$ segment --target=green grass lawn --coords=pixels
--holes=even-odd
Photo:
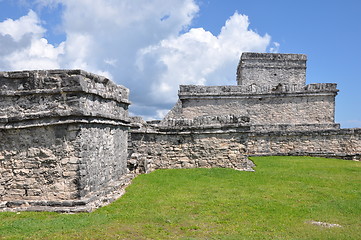
[[[124,196],[115,202],[92,213],[70,214],[23,212],[19,213],[0,213],[0,239],[148,239],[361,239],[361,162],[307,157],[251,157],[256,165],[255,172],[242,172],[229,169],[195,169],[161,170],[135,178]],[[309,221],[319,221],[339,224],[343,227],[327,228],[310,224]]]

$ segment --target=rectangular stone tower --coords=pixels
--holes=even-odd
[[[71,211],[89,211],[109,200],[115,195],[124,181],[124,177],[127,172],[126,160],[127,156],[128,121],[128,89],[117,85],[106,78],[80,70],[51,70],[46,71],[0,72],[0,210]]]
[[[250,53],[243,53],[237,70],[237,81],[238,85],[245,86],[253,85],[260,86],[269,86],[267,85],[275,86],[279,84],[300,85],[305,85],[306,79],[306,66],[307,56],[302,54],[284,54],[262,53]]]

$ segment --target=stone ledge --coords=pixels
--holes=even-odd
[[[250,131],[249,136],[265,136],[269,135],[278,136],[282,136],[303,135],[346,135],[355,136],[359,134],[361,134],[361,128],[351,128],[349,129],[327,129],[313,130],[315,129],[307,130],[302,130],[282,131],[277,131],[257,132],[251,132]]]
[[[117,116],[109,114],[93,113],[86,111],[82,109],[72,109],[70,110],[52,110],[54,111],[49,110],[41,112],[31,113],[19,113],[18,115],[8,116],[0,116],[0,126],[11,125],[20,125],[22,122],[25,123],[33,121],[44,122],[48,119],[52,122],[54,118],[62,122],[62,119],[75,118],[80,119],[78,118],[91,119],[97,119],[113,121],[120,121],[126,123],[130,122],[129,117],[120,115]],[[125,112],[124,111],[118,111],[121,113]]]
[[[26,121],[48,118],[77,117],[81,116],[105,119],[118,121],[129,122],[127,110],[130,103],[127,99],[129,92],[125,87],[117,85],[106,78],[80,70],[50,70],[46,71],[5,72],[0,72],[0,123],[6,123]]]
[[[244,86],[239,85],[237,86],[212,86],[190,85],[181,85],[178,94],[180,99],[193,97],[198,96],[209,96],[232,97],[236,96],[245,97],[249,97],[261,95],[288,94],[286,95],[293,96],[302,94],[307,95],[317,93],[332,93],[336,94],[339,90],[337,88],[337,84],[333,83],[318,83],[316,84],[303,85],[291,84],[280,84],[276,86],[258,86],[254,85]]]
[[[245,52],[243,53],[242,54],[241,59],[259,59],[275,61],[281,61],[285,60],[290,61],[306,61],[307,59],[307,55],[301,54],[295,54],[267,53],[246,52]]]
[[[0,118],[0,129],[17,129],[37,127],[46,126],[58,125],[69,124],[79,123],[92,124],[97,124],[112,125],[117,126],[130,127],[129,121],[111,119],[103,118],[99,118],[80,116],[67,116],[63,117],[47,117],[35,119],[32,119],[7,122],[2,122]]]
[[[159,127],[159,132],[160,134],[164,133],[171,134],[195,134],[193,133],[205,134],[218,133],[223,134],[239,132],[245,132],[249,131],[250,127],[242,124],[222,124],[224,125],[218,124],[219,125],[214,124],[216,125],[200,126],[193,126],[195,127],[189,126],[190,127],[185,126],[173,127],[172,128],[168,127]]]
[[[181,135],[202,134],[213,134],[226,135],[230,133],[241,133],[248,132],[250,128],[249,126],[231,125],[222,125],[224,126],[217,125],[213,125],[215,126],[195,127],[188,127],[170,128],[148,129],[149,128],[143,129],[131,129],[130,132],[132,134],[145,134],[168,135]]]
[[[113,186],[109,186],[101,191],[96,192],[91,194],[93,196],[88,196],[81,199],[71,200],[56,201],[38,200],[40,201],[32,200],[6,201],[0,202],[0,212],[11,211],[9,212],[30,211],[41,211],[64,212],[68,213],[77,212],[90,212],[98,208],[106,205],[114,201],[120,197],[125,193],[125,188],[130,184],[132,180],[135,176],[135,174],[128,174],[121,177],[118,181],[113,183]]]
[[[191,119],[180,118],[180,119],[175,118],[171,118],[166,120],[161,121],[161,123],[157,126],[164,127],[176,127],[174,128],[181,127],[199,127],[201,128],[205,126],[209,126],[238,125],[245,125],[249,124],[250,120],[250,118],[246,116],[230,115],[232,114],[228,115],[207,115],[201,116]]]
[[[314,157],[333,158],[347,160],[361,161],[361,153],[356,154],[336,153],[331,152],[327,153],[323,152],[299,152],[279,153],[270,153],[264,152],[266,153],[249,154],[249,157],[266,156],[305,156]]]
[[[37,94],[51,94],[73,92],[83,92],[101,96],[102,98],[115,100],[122,103],[131,104],[128,100],[129,96],[129,90],[123,86],[117,85],[107,78],[81,70],[36,70],[32,71],[10,72],[0,72],[0,95],[12,95],[19,96]]]
[[[272,124],[264,125],[251,125],[251,131],[254,132],[270,132],[279,131],[296,131],[294,130],[301,131],[306,131],[313,130],[311,131],[318,130],[336,130],[340,129],[340,124],[334,123],[330,123],[332,124],[276,124],[270,125]]]
[[[281,98],[279,97],[287,98],[302,97],[323,96],[335,96],[337,95],[337,91],[330,91],[326,92],[303,92],[285,93],[279,92],[269,93],[265,93],[251,94],[253,93],[246,94],[242,93],[218,94],[191,94],[189,95],[185,94],[179,95],[179,99],[181,100],[190,99],[249,99],[270,98]]]

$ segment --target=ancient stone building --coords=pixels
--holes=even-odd
[[[105,78],[78,70],[54,70],[46,71],[5,72],[0,74],[0,208],[18,210],[73,211],[88,211],[114,197],[121,185],[127,183],[124,179],[127,173],[127,139],[129,122],[127,109],[129,104],[128,97],[128,90],[122,86],[118,86]]]
[[[178,102],[162,121],[145,122],[139,117],[128,118],[128,89],[116,85],[106,78],[78,70],[68,70],[0,72],[0,210],[7,211],[33,210],[40,211],[89,211],[113,200],[122,194],[123,188],[135,174],[145,173],[164,168],[226,167],[242,170],[252,170],[253,164],[247,156],[264,155],[302,155],[335,157],[349,159],[361,159],[361,129],[342,129],[334,121],[336,84],[330,83],[306,84],[306,55],[296,54],[243,53],[237,72],[237,86],[200,86],[190,85],[180,86]]]
[[[241,58],[239,66],[237,79],[238,85],[234,86],[204,86],[186,85],[180,86],[179,95],[179,101],[174,109],[167,115],[166,119],[181,118],[189,119],[205,115],[224,115],[231,114],[249,117],[251,126],[254,131],[289,128],[296,129],[339,129],[339,124],[334,123],[335,105],[335,97],[338,91],[335,84],[325,83],[311,84],[305,85],[306,65],[306,55],[297,54],[244,53]]]

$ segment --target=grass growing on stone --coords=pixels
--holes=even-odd
[[[252,157],[257,166],[255,172],[241,172],[230,169],[199,169],[159,170],[149,174],[138,176],[127,189],[127,193],[117,201],[92,213],[68,214],[23,212],[19,213],[0,213],[0,239],[173,239],[360,239],[361,225],[361,162],[307,157]],[[329,228],[310,224],[311,221],[340,224],[342,227]]]

